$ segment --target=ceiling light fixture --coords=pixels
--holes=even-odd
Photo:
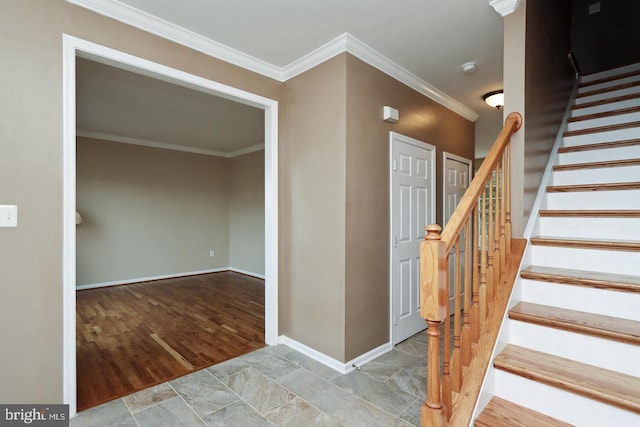
[[[490,106],[499,109],[504,105],[504,95],[503,90],[498,90],[487,93],[483,96],[483,100]]]

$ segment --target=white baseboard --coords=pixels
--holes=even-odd
[[[375,359],[392,350],[393,350],[393,346],[390,341],[372,350],[355,358],[345,364],[348,368],[348,372],[354,369],[358,368],[367,363]]]
[[[345,363],[341,362],[337,360],[286,336],[282,335],[279,338],[279,343],[287,346],[329,367],[342,374],[346,374],[374,359],[392,350],[393,346],[388,342],[376,348]]]
[[[128,284],[151,281],[196,275],[220,272],[231,270],[227,266],[222,268],[219,268],[187,272],[165,275],[137,278],[91,284],[79,285],[76,286],[76,290],[81,290],[105,287]]]
[[[229,267],[228,270],[234,272],[238,273],[261,279],[265,279],[265,274],[261,274],[248,271],[232,267]]]

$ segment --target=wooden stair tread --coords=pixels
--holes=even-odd
[[[636,82],[629,82],[603,88],[580,93],[576,95],[576,98],[588,97],[589,96],[625,89],[632,88],[640,86],[640,82],[634,81]]]
[[[540,217],[579,217],[608,218],[640,218],[640,210],[540,210],[539,213]]]
[[[560,308],[525,302],[520,302],[509,311],[509,318],[512,319],[568,331],[580,333],[632,344],[640,344],[640,322],[631,320]]]
[[[635,107],[631,107],[602,112],[568,118],[567,122],[571,123],[589,120],[601,118],[609,117],[637,112],[640,112],[640,105]]]
[[[565,153],[585,151],[604,149],[613,148],[625,147],[630,146],[640,145],[640,139],[629,139],[627,140],[613,141],[607,142],[579,145],[563,147],[559,147],[558,153]]]
[[[582,169],[607,168],[633,166],[640,165],[640,158],[635,158],[631,159],[626,159],[607,161],[580,163],[558,165],[554,165],[553,168],[554,171],[581,170]]]
[[[568,137],[584,135],[588,134],[606,132],[632,128],[640,127],[640,121],[635,121],[631,122],[628,122],[616,124],[594,127],[583,129],[568,131],[563,132],[563,137]]]
[[[612,76],[606,77],[591,81],[579,84],[578,88],[583,88],[603,83],[605,83],[625,78],[640,75],[640,70],[635,70],[637,71],[633,71]]]
[[[494,360],[494,367],[536,381],[625,409],[635,412],[640,414],[640,378],[582,363],[541,352],[509,344]]]
[[[640,189],[640,182],[623,182],[619,183],[610,183],[588,184],[567,185],[547,186],[547,192],[576,192],[599,191],[606,191],[629,190]]]
[[[636,276],[610,273],[568,269],[554,267],[534,266],[521,270],[521,278],[525,279],[589,287],[619,291],[632,292],[640,292],[640,277]]]
[[[619,102],[637,99],[640,98],[640,93],[633,93],[635,94],[630,94],[618,96],[596,101],[589,102],[587,103],[575,104],[572,106],[572,110],[577,110],[587,108]]]
[[[493,397],[492,399],[482,412],[476,419],[474,423],[474,427],[565,427],[571,425],[530,409],[497,397]]]
[[[619,240],[615,241],[603,239],[581,238],[559,238],[553,237],[540,236],[536,237],[531,237],[531,245],[565,247],[571,247],[585,249],[602,249],[609,250],[632,251],[640,251],[640,241],[624,240]]]

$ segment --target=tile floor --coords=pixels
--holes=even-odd
[[[267,347],[211,367],[84,411],[71,421],[71,427],[92,426],[172,427],[181,426],[222,426],[226,427],[277,426],[329,426],[404,427],[419,426],[421,405],[424,399],[426,387],[426,334],[422,332],[395,346],[393,350],[345,376],[283,345]]]

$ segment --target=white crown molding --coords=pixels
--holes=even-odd
[[[361,60],[383,72],[427,97],[437,102],[474,123],[480,115],[443,92],[434,87],[373,49],[350,34],[346,34],[347,44],[347,51]]]
[[[475,121],[480,117],[477,113],[398,65],[349,33],[345,33],[288,65],[283,70],[283,81],[290,79],[342,53],[347,52],[384,73],[453,111],[471,121]]]
[[[232,158],[247,154],[265,149],[265,144],[257,144],[241,149],[230,152],[227,153],[226,157],[231,158]]]
[[[345,33],[282,68],[273,65],[215,41],[202,36],[171,23],[114,0],[65,0],[71,3],[183,45],[240,67],[279,81],[284,82],[344,52],[349,53],[393,78],[473,122],[479,118],[477,113],[403,68],[350,34]],[[493,2],[509,3],[516,2],[516,7],[519,0],[493,0]]]
[[[264,149],[265,144],[256,144],[236,151],[228,152],[206,149],[161,142],[138,138],[134,138],[125,136],[98,132],[81,130],[79,129],[76,133],[77,136],[82,137],[109,141],[142,146],[153,148],[171,150],[211,156],[226,158],[231,158],[257,151]]]
[[[286,81],[309,70],[338,55],[347,51],[347,41],[349,34],[344,32],[343,34],[328,42],[284,67],[282,74],[282,81]]]
[[[520,0],[491,0],[489,3],[491,7],[493,7],[495,11],[503,17],[508,15],[514,12],[517,8],[519,4]]]
[[[281,68],[268,63],[211,39],[205,37],[172,23],[115,0],[65,0],[68,2],[92,11],[177,43],[238,66],[280,81],[282,72]]]

